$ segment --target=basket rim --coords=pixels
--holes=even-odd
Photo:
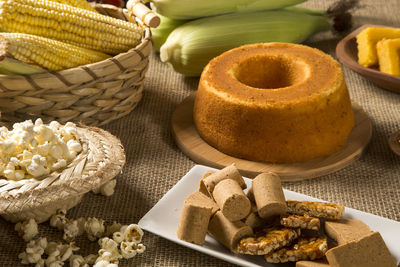
[[[78,130],[89,135],[81,135],[82,142],[87,142],[88,146],[88,153],[84,159],[76,158],[65,168],[61,170],[55,171],[44,177],[38,183],[33,189],[24,190],[15,194],[11,194],[7,191],[0,193],[0,214],[11,214],[34,209],[73,197],[80,196],[101,185],[109,181],[119,174],[125,164],[126,158],[124,150],[120,140],[115,136],[105,130],[95,127],[79,126]],[[68,168],[71,164],[76,163],[75,167],[80,164],[82,160],[85,160],[83,170],[90,168],[96,168],[95,172],[84,177],[77,175],[72,176],[68,179],[64,180],[60,179],[67,172],[75,171],[75,169]],[[105,157],[105,151],[108,153],[106,161],[98,161],[94,167],[92,162],[88,162],[87,159],[90,153],[97,153],[91,150],[91,146],[97,150],[103,148],[105,150],[97,154]],[[56,179],[46,186],[46,178],[51,178],[54,174],[58,175]],[[19,181],[22,186],[33,181],[30,179]],[[6,180],[2,187],[8,184],[17,183],[14,181]],[[92,140],[86,136],[93,136]]]
[[[108,58],[104,60],[59,71],[54,71],[46,70],[40,73],[32,74],[20,75],[22,74],[10,75],[0,74],[0,80],[12,80],[13,82],[24,81],[30,80],[33,81],[37,79],[44,79],[49,77],[53,78],[55,77],[59,78],[72,73],[77,76],[81,76],[83,79],[76,80],[71,85],[83,83],[87,82],[87,79],[83,78],[88,74],[94,78],[97,78],[95,74],[94,75],[94,70],[108,67],[116,65],[118,70],[121,71],[127,69],[128,67],[122,65],[119,61],[128,61],[129,58],[132,58],[132,55],[138,55],[142,61],[149,56],[149,53],[141,53],[151,42],[152,45],[152,35],[150,27],[146,26],[140,19],[135,17],[135,21],[143,28],[143,35],[140,43],[135,46],[127,51]],[[106,4],[96,4],[96,6],[101,6],[106,8],[110,6]],[[127,12],[127,10],[113,6],[111,7]],[[0,86],[0,91],[5,91],[4,86]],[[85,75],[79,75],[81,74],[87,74]]]

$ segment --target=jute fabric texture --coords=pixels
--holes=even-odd
[[[82,202],[66,215],[71,218],[86,217],[104,218],[109,224],[114,220],[124,223],[137,223],[157,202],[195,163],[185,156],[175,145],[170,130],[170,122],[173,111],[182,100],[196,90],[198,78],[186,78],[176,73],[168,66],[161,63],[156,55],[152,55],[149,70],[145,82],[143,99],[134,111],[127,116],[103,127],[120,138],[125,148],[127,161],[122,173],[117,177],[118,181],[115,194],[109,198],[89,193],[83,198]],[[400,158],[390,151],[387,141],[390,134],[400,129],[400,95],[377,87],[351,70],[344,68],[344,72],[352,100],[361,105],[371,119],[373,126],[373,136],[371,142],[362,158],[344,169],[333,174],[310,180],[293,183],[284,183],[285,188],[315,197],[338,203],[349,207],[368,212],[394,220],[400,221]],[[186,248],[146,232],[143,241],[147,248],[146,252],[128,261],[123,261],[119,266],[205,266],[209,267],[234,266],[215,258]],[[400,26],[400,1],[396,0],[379,1],[373,0],[362,0],[363,8],[355,12],[355,28],[365,23]],[[25,244],[14,230],[14,225],[0,218],[0,266],[22,266],[16,255],[24,250]],[[306,43],[333,55],[335,47],[340,38],[327,33],[318,35]],[[53,241],[62,239],[62,233],[52,229],[46,224],[40,225],[41,235]],[[83,238],[76,242],[81,248],[80,255],[96,252],[97,243],[90,243]],[[326,8],[335,1],[310,0],[305,6],[322,9]]]

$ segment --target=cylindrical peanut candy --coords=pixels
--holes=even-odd
[[[201,181],[200,179],[200,183],[199,190],[197,190],[207,196],[212,197],[208,191],[203,181],[203,179],[204,179],[212,174],[216,173],[214,172],[216,171],[208,170],[203,174]]]
[[[241,221],[231,222],[223,215],[221,211],[218,211],[211,219],[208,228],[209,233],[218,241],[226,247],[232,251],[234,251],[239,241],[244,237],[251,236],[253,233],[252,229]]]
[[[287,211],[287,207],[281,183],[279,176],[275,174],[271,173],[262,173],[253,179],[252,184],[253,192],[258,211],[261,218],[267,219],[273,216],[285,214]]]
[[[219,210],[219,206],[214,202],[214,200],[200,192],[194,192],[187,197],[185,201],[188,204],[193,204],[197,206],[201,206],[208,207],[212,208],[212,215],[213,215]]]
[[[192,203],[188,203],[185,199],[182,210],[180,220],[178,226],[177,233],[177,237],[182,240],[193,243],[201,245],[204,243],[210,218],[212,214],[212,208],[207,206],[201,205],[197,205]]]
[[[266,222],[266,221],[260,217],[259,216],[257,211],[257,207],[252,202],[251,206],[251,210],[248,216],[242,220],[245,224],[251,227],[252,229],[260,227],[267,223]]]
[[[221,181],[226,179],[230,179],[234,180],[239,184],[242,189],[246,189],[246,185],[244,180],[238,170],[235,166],[234,164],[231,165],[226,167],[208,176],[203,178],[200,182],[201,183],[200,188],[205,187],[211,196],[213,192],[216,185]]]
[[[246,217],[250,212],[251,208],[251,204],[250,202],[237,182],[233,180],[229,179],[225,179],[217,184],[214,189],[213,194],[214,199],[221,210],[223,214],[228,220],[233,221],[237,221],[242,219]]]

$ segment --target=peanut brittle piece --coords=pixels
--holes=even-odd
[[[266,228],[261,231],[256,233],[254,237],[248,237],[241,239],[235,251],[237,253],[243,254],[258,255],[263,255],[267,254],[272,251],[285,246],[289,244],[300,235],[301,231],[300,229],[293,229],[281,227],[269,227],[271,228]]]
[[[280,223],[282,225],[286,227],[293,228],[297,228],[314,230],[319,231],[320,227],[320,222],[319,218],[311,217],[306,214],[307,215],[301,216],[303,215],[285,215],[287,216],[281,218]]]
[[[276,251],[273,251],[266,255],[265,256],[266,261],[272,263],[280,263],[297,261],[302,260],[311,260],[318,259],[324,257],[325,253],[328,249],[327,238],[325,237],[300,237],[297,242],[287,247],[282,248]]]
[[[345,210],[344,206],[339,205],[332,203],[319,202],[305,201],[300,201],[288,200],[287,203],[288,209],[288,213],[299,215],[304,215],[306,214],[310,216],[336,220],[340,219],[343,215]]]

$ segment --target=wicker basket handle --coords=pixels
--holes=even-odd
[[[127,9],[131,12],[138,18],[146,25],[152,28],[155,28],[159,26],[160,22],[160,17],[156,15],[153,11],[146,6],[139,0],[129,0],[126,5]]]

